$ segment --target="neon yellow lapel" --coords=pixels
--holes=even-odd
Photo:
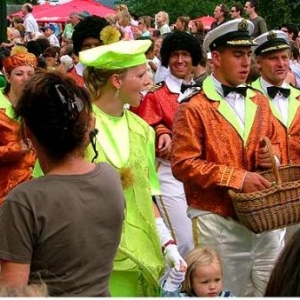
[[[245,99],[245,125],[244,132],[241,127],[233,110],[224,98],[216,91],[212,81],[209,77],[203,81],[203,89],[205,93],[209,98],[211,100],[220,102],[219,107],[218,105],[218,110],[223,117],[234,127],[239,134],[243,140],[245,145],[249,136],[256,114],[257,105],[249,98],[255,96],[255,92],[251,90],[247,89],[247,95]]]
[[[257,106],[250,98],[255,96],[255,92],[248,88],[247,93],[245,100],[245,120],[244,139],[244,145],[245,145],[247,141],[250,134],[251,129],[253,124],[254,123],[257,109]]]
[[[274,104],[271,98],[265,92],[261,85],[260,80],[261,79],[257,79],[256,81],[252,83],[252,87],[256,89],[257,89],[263,93],[265,97],[267,97],[273,115],[285,126],[286,126],[284,122],[280,113]]]
[[[288,117],[288,121],[287,128],[289,128],[293,122],[298,109],[300,105],[298,98],[300,95],[300,91],[292,87],[291,88],[291,93],[288,100],[289,100]]]

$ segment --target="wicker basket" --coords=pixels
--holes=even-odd
[[[234,190],[229,190],[229,194],[232,200],[235,211],[238,218],[242,224],[255,233],[259,233],[295,224],[300,223],[300,166],[287,166],[278,168],[275,161],[271,144],[268,138],[263,139],[268,147],[272,162],[272,171],[261,172],[260,174],[269,181],[273,183],[272,187],[264,190],[251,193],[241,193]]]

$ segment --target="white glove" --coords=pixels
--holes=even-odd
[[[155,219],[156,223],[156,227],[158,232],[162,247],[164,249],[163,252],[167,265],[171,268],[176,267],[178,271],[179,270],[181,265],[185,267],[187,266],[186,263],[179,253],[177,247],[174,242],[170,244],[165,247],[165,245],[171,241],[173,241],[173,239],[171,235],[162,218],[160,217],[159,217]]]
[[[162,248],[165,244],[171,240],[173,240],[173,239],[168,228],[166,226],[162,218],[160,217],[156,217],[158,218],[155,218],[156,223],[156,227],[160,240]]]
[[[167,246],[164,251],[164,255],[166,264],[171,268],[175,267],[178,271],[182,266],[186,268],[187,266],[186,262],[185,261],[179,253],[178,250],[177,245],[171,244]]]
[[[185,277],[185,272],[182,271],[178,271],[175,267],[171,269],[168,275],[167,279],[164,284],[163,287],[164,290],[172,292],[180,288],[181,287],[181,283],[184,281]]]

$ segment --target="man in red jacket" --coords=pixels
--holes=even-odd
[[[157,202],[163,216],[170,226],[175,236],[181,255],[185,256],[194,246],[192,234],[192,224],[186,213],[187,207],[184,191],[182,183],[174,178],[171,171],[170,156],[171,141],[172,137],[173,120],[175,113],[182,100],[196,89],[193,79],[193,68],[198,65],[202,54],[198,41],[191,35],[185,32],[178,31],[171,34],[164,39],[161,49],[161,60],[164,67],[169,67],[170,73],[164,82],[154,91],[150,91],[145,97],[138,110],[138,114],[144,119],[155,129],[157,142],[156,145],[157,167],[160,181],[162,196]]]

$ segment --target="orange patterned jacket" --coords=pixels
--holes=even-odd
[[[20,123],[14,120],[7,116],[4,109],[0,108],[0,204],[3,202],[4,198],[8,193],[11,190],[20,183],[25,181],[31,179],[32,168],[33,168],[36,159],[35,152],[31,150],[24,151],[24,146],[21,146]],[[3,95],[0,96],[4,97]]]
[[[258,171],[258,151],[260,142],[265,136],[269,137],[274,148],[274,153],[280,158],[280,140],[275,130],[274,120],[266,98],[258,92],[248,89],[245,101],[245,128],[243,132],[238,126],[234,113],[225,100],[215,90],[211,79],[207,78],[204,82],[202,91],[191,98],[189,102],[181,104],[176,114],[174,122],[172,146],[172,169],[174,177],[183,182],[187,200],[189,206],[206,211],[210,211],[225,217],[236,217],[231,200],[228,195],[228,188],[241,189],[246,171]]]
[[[269,101],[270,106],[274,116],[275,121],[276,129],[281,138],[282,150],[282,165],[300,164],[300,90],[290,86],[291,93],[288,99],[289,103],[288,118],[288,123],[286,126],[284,123],[279,112],[273,103],[273,100],[267,96]],[[255,88],[259,90],[264,93],[262,86],[259,79],[258,79],[251,85]]]

